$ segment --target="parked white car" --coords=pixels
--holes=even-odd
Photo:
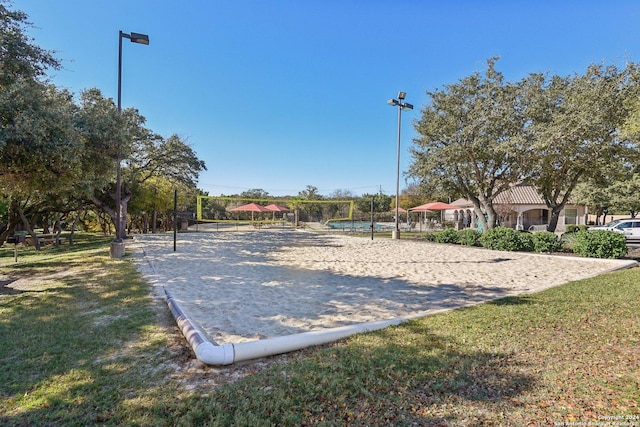
[[[588,229],[590,231],[604,230],[618,232],[624,234],[625,238],[629,241],[640,241],[640,218],[629,218],[627,219],[623,219],[615,220],[607,224],[600,226],[593,226]]]

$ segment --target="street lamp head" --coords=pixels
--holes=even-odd
[[[400,101],[404,100],[406,96],[406,92],[404,92],[400,91],[398,94],[398,98]]]
[[[136,43],[147,45],[149,45],[149,36],[145,34],[135,33],[133,31],[130,35],[130,38],[131,42]]]
[[[398,106],[399,104],[399,102],[395,99],[389,99],[387,102],[388,105],[394,106]]]
[[[120,40],[121,41],[123,37],[129,39],[132,43],[136,43],[140,44],[149,45],[149,36],[145,34],[131,32],[130,34],[125,33],[120,30],[119,32]]]
[[[403,103],[401,107],[403,111],[409,110],[413,110],[413,105],[409,103]]]

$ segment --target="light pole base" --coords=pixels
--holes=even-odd
[[[114,259],[121,258],[124,256],[125,250],[125,245],[124,241],[117,241],[115,240],[111,242],[110,251],[110,257]]]
[[[400,239],[400,231],[398,230],[393,230],[392,233],[392,239]]]

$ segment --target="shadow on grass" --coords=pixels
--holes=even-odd
[[[487,302],[487,304],[492,305],[500,306],[519,305],[528,305],[533,303],[533,297],[526,295],[519,296],[510,296],[491,301]]]
[[[16,294],[21,292],[21,291],[14,289],[9,286],[10,285],[16,281],[16,279],[10,279],[6,280],[0,280],[0,295],[11,295]]]
[[[301,351],[294,362],[275,367],[267,380],[261,375],[246,378],[241,382],[216,391],[210,396],[189,398],[181,407],[179,418],[171,421],[197,425],[209,423],[224,425],[311,425],[318,423],[326,425],[445,425],[450,416],[430,413],[433,409],[463,402],[481,402],[486,406],[511,404],[511,400],[534,388],[537,380],[526,373],[512,354],[471,349],[451,337],[434,334],[419,322],[410,322],[399,327],[392,327],[370,334],[358,335],[338,344],[319,349]]]
[[[0,425],[90,425],[108,421],[117,423],[126,411],[121,410],[124,402],[153,392],[153,385],[159,374],[158,361],[151,364],[134,362],[162,352],[164,348],[162,341],[150,341],[146,339],[150,330],[158,326],[156,315],[150,304],[147,285],[139,279],[134,268],[127,263],[111,263],[104,257],[87,256],[87,246],[69,252],[79,254],[80,259],[66,262],[45,261],[40,263],[35,259],[31,267],[19,266],[8,273],[14,276],[37,272],[40,276],[57,271],[65,272],[51,288],[44,285],[37,291],[21,291],[1,292],[7,286],[0,288],[0,412]],[[89,247],[88,252],[102,249],[96,242],[97,248]]]
[[[65,238],[60,246],[50,245],[43,245],[40,251],[36,251],[33,246],[26,246],[18,245],[18,259],[21,265],[26,257],[27,260],[34,258],[37,259],[45,256],[61,254],[62,255],[67,255],[75,253],[84,253],[94,250],[98,250],[108,254],[109,248],[108,244],[114,238],[106,236],[83,233],[77,235],[71,246]],[[0,250],[0,261],[5,262],[8,267],[13,267],[14,261],[14,248],[12,244],[9,245],[5,244]]]

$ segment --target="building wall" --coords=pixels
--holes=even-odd
[[[501,226],[515,228],[519,225],[518,217],[520,217],[520,222],[523,230],[527,230],[533,225],[541,225],[548,224],[550,216],[550,210],[546,206],[534,205],[511,205],[509,214],[500,214],[500,211],[506,211],[496,204],[496,210],[499,214]],[[575,205],[567,205],[561,212],[557,223],[556,232],[564,232],[568,224],[581,225],[587,224],[587,210],[585,206]],[[448,221],[453,221],[455,217],[455,210],[446,210],[443,218]],[[466,212],[468,208],[460,208]],[[472,213],[474,209],[469,209]]]

